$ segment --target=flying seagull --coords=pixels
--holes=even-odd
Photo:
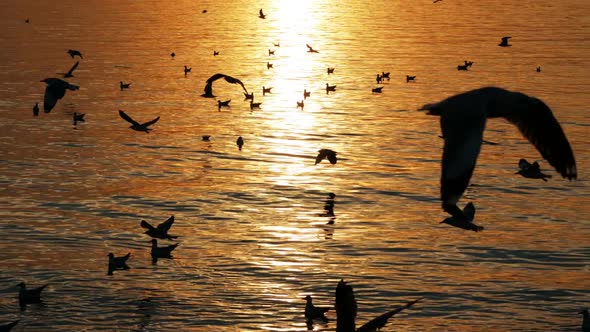
[[[73,71],[78,67],[79,63],[79,61],[77,61],[69,70],[67,73],[57,73],[63,76],[64,78],[68,78],[73,77]]]
[[[318,53],[320,52],[314,49],[313,48],[313,47],[308,44],[306,44],[307,49],[308,47],[308,52],[311,53]]]
[[[266,18],[266,16],[263,12],[263,9],[260,9],[259,12],[259,18],[264,19]]]
[[[519,92],[514,92],[495,87],[485,87],[452,96],[438,103],[424,105],[421,110],[429,110],[428,114],[440,116],[440,124],[445,142],[442,159],[441,192],[442,208],[456,218],[467,219],[463,212],[457,207],[457,203],[468,185],[474,170],[482,142],[483,133],[487,118],[503,117],[518,127],[520,131],[537,149],[546,160],[565,178],[571,180],[577,177],[576,165],[574,155],[570,145],[560,125],[554,116],[551,110],[543,101]]]
[[[173,215],[165,221],[161,223],[156,227],[153,226],[144,220],[141,220],[140,225],[143,228],[147,229],[146,234],[152,237],[156,238],[172,240],[178,236],[172,236],[167,233],[173,224],[175,219]]]
[[[244,85],[240,80],[224,74],[219,73],[212,76],[206,81],[206,85],[204,89],[205,93],[200,96],[208,98],[214,98],[212,87],[213,82],[221,78],[224,78],[228,83],[241,85],[245,93],[247,94],[248,92]]]
[[[17,325],[20,320],[16,320],[12,322],[7,324],[0,325],[0,332],[9,332],[13,327]]]
[[[76,56],[78,56],[83,59],[82,55],[80,51],[76,50],[69,49],[67,52],[73,59]]]
[[[483,231],[484,227],[474,224],[473,220],[475,216],[475,207],[473,203],[469,202],[464,208],[462,212],[466,219],[461,218],[449,217],[440,222],[445,223],[449,225],[467,230],[471,230],[476,232]]]
[[[44,288],[48,286],[48,284],[32,289],[26,289],[26,283],[22,282],[17,285],[19,288],[19,304],[21,308],[26,307],[26,304],[35,303],[41,302],[41,293]]]
[[[543,181],[547,181],[547,178],[551,178],[551,175],[548,175],[541,172],[539,163],[536,161],[531,164],[524,158],[519,160],[519,171],[514,174],[519,174],[526,178],[542,179]]]
[[[316,158],[315,163],[316,165],[322,161],[323,159],[327,158],[331,164],[335,164],[337,163],[337,159],[336,154],[338,153],[334,151],[329,149],[322,149],[318,151],[319,153]]]
[[[71,84],[63,80],[56,78],[47,78],[41,81],[47,84],[45,91],[44,100],[44,112],[49,113],[54,107],[59,99],[63,98],[66,92],[66,89],[74,91],[79,89],[79,86]]]
[[[130,128],[137,131],[142,131],[148,133],[152,130],[148,127],[153,124],[157,122],[160,118],[159,116],[156,118],[150,121],[146,122],[142,124],[139,123],[134,120],[123,111],[119,109],[119,114],[121,118],[132,124],[129,128]]]
[[[497,45],[501,47],[508,47],[513,45],[509,44],[509,39],[513,37],[507,36],[501,38],[501,43]]]
[[[305,317],[308,322],[312,322],[315,319],[320,319],[326,322],[328,321],[327,316],[326,318],[325,313],[331,308],[325,307],[318,307],[314,305],[313,304],[312,299],[310,295],[307,295],[305,299],[306,299],[306,304],[304,313]]]
[[[410,307],[422,299],[419,299],[411,301],[402,306],[387,312],[371,320],[355,330],[355,321],[357,314],[357,304],[352,287],[342,280],[341,280],[336,287],[335,298],[335,307],[337,319],[336,332],[362,332],[377,331],[385,326],[388,320],[396,314]]]

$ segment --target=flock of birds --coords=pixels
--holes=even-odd
[[[443,210],[450,214],[442,223],[467,230],[480,231],[484,228],[473,223],[475,216],[475,205],[470,201],[462,210],[457,204],[467,187],[473,173],[483,140],[483,134],[487,118],[502,117],[517,126],[519,130],[561,176],[570,180],[577,178],[576,164],[572,149],[559,123],[548,106],[542,101],[534,97],[496,87],[484,87],[455,95],[436,103],[424,105],[421,109],[432,115],[439,116],[444,141],[440,192]],[[337,318],[336,332],[375,331],[383,327],[393,315],[412,306],[422,299],[411,301],[372,320],[356,329],[357,306],[352,287],[342,280],[336,286],[334,306]],[[142,219],[140,225],[152,239],[150,255],[154,264],[161,258],[172,258],[172,252],[180,243],[159,247],[157,239],[172,240],[178,238],[168,233],[174,222],[174,215],[155,227]],[[41,81],[46,83],[43,105],[44,112],[49,113],[64,96],[67,90],[76,91],[80,87],[59,78],[47,78]],[[239,84],[244,91],[245,100],[249,100],[251,109],[260,108],[260,103],[254,103],[254,93],[249,93],[241,80],[218,72],[206,81],[202,97],[214,98],[213,83],[221,78],[231,84]],[[41,302],[41,292],[49,285],[28,289],[23,281],[19,285],[19,305],[24,310],[27,304]],[[546,180],[552,176],[542,173],[538,162],[531,163],[522,158],[518,163],[519,171],[515,173],[529,178]],[[309,328],[315,320],[328,321],[324,313],[331,308],[315,306],[310,295],[306,296],[305,317]],[[130,253],[119,257],[108,253],[108,276],[117,270],[127,270]],[[130,129],[148,133],[160,117],[141,123],[136,121],[120,109],[119,116],[131,124]],[[332,165],[337,163],[336,151],[321,148],[315,160],[316,165],[326,158]],[[583,316],[582,331],[590,332],[590,317],[587,309],[580,312]],[[81,62],[77,61],[66,73],[59,73],[63,78],[74,77],[74,72]],[[84,59],[80,51],[71,49],[66,52],[73,58]],[[0,332],[7,331],[19,323],[16,321],[0,326]],[[389,73],[383,72],[376,77],[377,84],[389,79]],[[457,70],[468,70],[474,62],[465,60],[464,64],[457,66]],[[502,37],[499,47],[510,47],[510,36]],[[229,106],[230,100],[218,100],[218,110]],[[84,120],[84,114],[74,113],[73,118],[74,124]],[[326,83],[326,93],[336,91],[336,86]],[[119,82],[121,91],[130,88],[130,83]],[[245,143],[241,135],[236,142],[240,150]],[[406,75],[406,83],[415,81],[416,76]],[[39,107],[37,102],[33,108],[33,114],[38,117]],[[308,53],[320,53],[307,43]],[[383,86],[371,89],[373,93],[382,93]],[[272,93],[271,89],[263,86],[262,94]],[[265,19],[267,15],[260,9],[258,18]],[[311,92],[304,90],[303,99],[309,98]],[[326,72],[331,75],[336,68],[328,67]],[[297,101],[297,107],[304,108],[304,102]],[[192,70],[184,65],[184,75]],[[330,194],[332,214],[334,194]],[[272,68],[272,64],[267,62],[267,69]],[[209,136],[203,136],[203,140],[209,140]],[[275,54],[269,48],[269,55]]]

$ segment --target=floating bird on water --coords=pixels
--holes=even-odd
[[[254,93],[244,93],[244,98],[245,96],[244,100],[253,100],[254,96]]]
[[[330,94],[328,93],[332,91],[332,92],[336,91],[336,85],[334,85],[330,86],[327,82],[326,84],[326,94]]]
[[[82,55],[80,51],[76,50],[69,49],[67,52],[73,59],[75,56],[79,56],[82,60],[83,59]]]
[[[176,55],[173,51],[170,55],[173,59]]]
[[[47,84],[45,91],[44,100],[44,112],[49,113],[54,107],[59,99],[63,98],[66,92],[66,90],[70,90],[74,91],[79,89],[79,86],[71,84],[63,80],[56,78],[47,78],[41,81]]]
[[[19,288],[19,304],[21,308],[27,307],[26,304],[35,303],[41,303],[41,293],[44,288],[48,286],[48,284],[35,288],[31,289],[26,289],[26,283],[22,282],[17,285]]]
[[[308,51],[306,52],[313,53],[318,53],[320,52],[312,48],[313,47],[308,44],[306,44],[306,46],[308,49]]]
[[[123,111],[119,109],[119,114],[121,118],[132,124],[129,128],[133,129],[134,130],[148,133],[152,130],[148,127],[156,123],[160,118],[159,116],[156,118],[150,121],[146,122],[142,124],[139,123],[134,120]]]
[[[79,61],[77,61],[69,70],[67,73],[56,73],[61,75],[65,78],[68,78],[73,77],[73,71],[78,67],[79,63]]]
[[[322,161],[322,160],[327,158],[331,164],[335,164],[337,163],[337,159],[336,154],[338,153],[334,151],[329,149],[322,149],[318,151],[319,153],[316,158],[315,163],[316,165]]]
[[[273,50],[268,49],[268,55],[271,56],[269,55],[274,55],[275,53],[275,51]]]
[[[242,146],[244,145],[244,141],[242,137],[240,136],[239,136],[236,142],[236,143],[239,148],[239,150],[242,150]]]
[[[267,93],[273,93],[271,92],[272,88],[273,87],[266,88],[264,85],[262,88],[262,92],[263,96]]]
[[[84,115],[85,117],[85,113],[80,113],[74,112],[73,115],[73,124],[74,126],[77,125],[77,122],[85,122]]]
[[[467,71],[469,67],[469,66],[465,64],[466,65],[458,65],[457,68],[458,71]]]
[[[211,136],[209,135],[202,135],[202,140],[205,141],[209,141]]]
[[[520,170],[514,174],[519,174],[526,178],[542,179],[543,181],[547,181],[547,178],[551,178],[551,175],[547,175],[541,172],[539,163],[536,161],[531,164],[525,159],[520,159],[518,165]]]
[[[165,221],[161,223],[156,227],[154,227],[145,220],[141,220],[140,225],[143,229],[144,228],[148,230],[144,233],[152,237],[156,238],[172,240],[178,237],[176,236],[172,236],[168,234],[168,232],[173,224],[175,219],[173,215]]]
[[[327,70],[327,74],[333,74],[335,69],[334,67],[328,67]]]
[[[267,69],[273,68],[273,64],[268,62],[267,61],[266,67],[267,65]]]
[[[376,77],[376,83],[379,84],[381,83],[383,79],[381,75],[379,74],[377,74]]]
[[[18,324],[20,320],[17,320],[10,323],[2,325],[0,325],[0,332],[10,332],[11,329]]]
[[[266,18],[266,16],[263,12],[263,9],[260,9],[259,12],[259,18],[264,19]]]
[[[224,101],[218,100],[218,110],[221,110],[222,107],[229,107],[229,102],[230,104],[231,100],[232,99]]]
[[[382,91],[383,87],[375,87],[377,88],[373,88],[372,91],[374,93],[382,93]]]
[[[39,109],[38,102],[34,105],[33,110],[33,114],[34,116],[38,116],[39,112]]]
[[[193,68],[188,68],[187,65],[184,65],[184,75],[187,76],[187,75],[192,69]]]
[[[204,89],[205,93],[200,96],[208,98],[214,98],[215,96],[213,95],[212,86],[215,81],[221,78],[224,78],[226,82],[230,83],[231,84],[237,84],[241,85],[245,93],[247,94],[248,92],[244,85],[240,80],[224,74],[219,73],[212,76],[206,81],[206,85]]]
[[[151,246],[151,251],[152,263],[156,263],[158,258],[166,258],[171,259],[172,257],[171,252],[180,244],[178,243],[171,245],[162,247],[158,247],[156,239],[152,239],[151,241],[152,247]]]
[[[297,101],[297,108],[298,108],[300,107],[303,111],[304,106],[304,102],[303,100],[301,101]]]
[[[120,89],[122,92],[125,88],[126,89],[130,88],[130,84],[132,83],[123,83],[121,80],[120,82]]]
[[[320,319],[327,323],[328,319],[325,315],[326,312],[330,310],[330,308],[326,307],[318,307],[313,305],[312,301],[312,297],[308,294],[305,298],[306,300],[306,304],[304,313],[307,321],[310,322],[316,319]]]
[[[307,99],[305,98],[310,97],[311,92],[306,90],[305,88],[303,94],[304,99]]]
[[[406,75],[406,80],[407,84],[409,82],[415,82],[416,76],[414,76]]]
[[[357,314],[357,304],[352,287],[342,280],[341,280],[336,287],[335,298],[335,306],[337,321],[336,332],[362,332],[377,331],[384,327],[387,324],[388,320],[396,314],[412,306],[422,299],[419,299],[411,301],[402,306],[387,312],[369,321],[357,329],[355,322]]]
[[[215,51],[214,49],[213,54],[215,56],[217,56],[221,53],[219,51]]]
[[[536,68],[536,72],[541,72],[541,67],[539,66],[537,67]]]
[[[252,98],[252,100],[250,100],[250,108],[251,110],[255,109],[259,109],[262,103],[261,102],[255,103]]]
[[[280,47],[280,42],[276,42],[278,43],[274,43],[272,44],[276,47]]]
[[[551,110],[545,103],[538,99],[518,92],[514,92],[495,87],[486,87],[454,95],[438,103],[423,105],[422,110],[429,110],[428,114],[440,116],[440,124],[445,142],[443,149],[441,183],[441,197],[443,209],[454,217],[466,219],[462,211],[457,207],[457,203],[468,185],[474,169],[481,146],[483,133],[487,118],[503,117],[518,127],[521,132],[537,149],[546,160],[565,178],[576,179],[577,175],[575,159],[570,145],[559,123],[555,118]]]
[[[126,264],[127,261],[130,257],[130,253],[124,256],[119,257],[115,257],[113,253],[109,253],[108,255],[109,259],[108,264],[108,275],[112,275],[114,270],[127,270],[131,268]]]
[[[461,228],[467,230],[471,230],[476,232],[483,231],[484,227],[474,224],[473,222],[475,215],[475,207],[473,203],[469,202],[464,208],[462,212],[465,218],[456,218],[452,216],[447,218],[439,223],[445,223],[455,227]]]
[[[501,38],[501,43],[497,45],[501,47],[508,47],[513,45],[509,44],[509,39],[513,37],[507,36]]]
[[[578,313],[583,315],[583,316],[582,327],[581,325],[582,332],[590,332],[590,314],[588,309],[585,309],[583,310]]]

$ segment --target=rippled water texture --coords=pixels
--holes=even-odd
[[[304,295],[313,295],[315,305],[332,306],[336,284],[342,277],[355,288],[361,323],[391,307],[422,297],[414,307],[399,314],[384,331],[579,331],[581,321],[580,310],[590,305],[589,135],[590,9],[586,0],[464,1],[277,1],[26,1],[6,0],[0,4],[0,324],[20,318],[15,331],[304,331]],[[444,217],[438,198],[442,140],[438,120],[415,110],[425,103],[434,102],[452,94],[489,84],[535,95],[552,107],[576,153],[579,180],[565,181],[542,159],[541,167],[554,177],[547,182],[516,176],[518,159],[541,160],[540,155],[509,122],[490,119],[484,137],[500,145],[484,145],[463,204],[472,200],[478,208],[476,222],[486,227],[482,233],[468,232],[439,223]],[[172,215],[177,219],[170,233],[179,236],[174,258],[151,263],[149,238],[139,224],[142,218],[156,225]],[[32,115],[32,105],[43,100],[45,84],[38,81],[68,70],[78,60],[80,65],[68,81],[81,87],[79,91],[69,91],[50,114]],[[239,87],[220,80],[213,84],[215,99],[201,98],[206,79],[217,72],[237,77],[262,105],[252,112]],[[19,311],[16,284],[23,281],[32,287],[48,283],[43,303]],[[141,123],[161,116],[150,134],[132,131],[116,112],[121,109]],[[107,253],[119,256],[131,252],[130,270],[107,275]],[[313,163],[318,150],[324,148],[338,151],[338,164]],[[380,95],[371,93],[380,72],[392,72]],[[336,194],[333,218],[323,210],[329,192]],[[328,324],[314,324],[314,330],[335,330],[333,309]],[[72,126],[72,113],[86,113],[86,122]],[[296,107],[305,89],[312,92],[302,111]],[[475,62],[468,72],[455,70],[465,59]],[[512,36],[510,48],[497,47],[501,36]],[[79,49],[85,58],[70,59],[67,49]],[[217,109],[217,100],[231,99],[230,108]],[[336,92],[325,94],[325,83],[338,85]],[[241,151],[235,144],[239,135],[246,141]],[[131,83],[131,88],[121,92],[119,82]],[[416,75],[416,83],[406,83],[406,75]],[[320,53],[308,53],[305,44],[310,44]],[[272,93],[262,96],[262,87],[272,87]],[[193,68],[185,78],[183,65]],[[267,19],[257,18],[262,7]]]

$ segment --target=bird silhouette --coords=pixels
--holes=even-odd
[[[311,92],[306,90],[305,88],[303,94],[304,99],[307,99],[305,98],[310,97]]]
[[[303,100],[301,101],[297,101],[297,108],[301,108],[303,111],[304,106],[304,102]]]
[[[260,9],[259,12],[259,18],[264,19],[266,18],[266,16],[263,12],[263,9]]]
[[[414,76],[406,75],[406,81],[407,83],[411,82],[415,82],[416,76]]]
[[[543,101],[519,92],[514,92],[495,87],[485,87],[454,95],[438,103],[423,105],[422,110],[428,110],[427,114],[440,116],[440,124],[445,143],[443,148],[441,182],[441,197],[443,209],[454,217],[466,219],[462,211],[456,205],[468,185],[474,170],[482,142],[483,134],[487,118],[503,117],[518,127],[520,131],[537,149],[541,154],[564,178],[573,179],[577,177],[576,165],[574,155],[570,145],[559,123],[555,118],[551,110]]]
[[[39,114],[39,109],[38,102],[34,105],[33,110],[33,114],[34,116],[38,116]]]
[[[357,304],[352,287],[342,280],[341,280],[336,287],[335,298],[335,307],[337,319],[336,332],[362,332],[377,331],[384,327],[387,324],[388,320],[396,314],[412,306],[422,298],[411,301],[402,306],[387,312],[369,321],[357,329],[356,328]]]
[[[501,38],[501,42],[498,45],[498,46],[503,47],[509,47],[513,45],[509,44],[509,39],[513,37],[507,36]]]
[[[325,315],[326,312],[330,310],[330,308],[326,307],[318,307],[314,305],[313,304],[312,298],[309,294],[305,297],[306,301],[306,304],[304,313],[305,317],[308,322],[312,321],[316,319],[320,319],[325,322],[329,321],[328,320],[328,319]]]
[[[231,106],[229,105],[231,101],[231,99],[229,100],[224,101],[218,100],[218,110],[221,110],[222,107],[227,107]]]
[[[126,89],[130,88],[131,83],[123,83],[121,80],[120,83],[120,89],[122,92],[125,88]]]
[[[327,70],[327,74],[333,74],[335,69],[334,67],[328,67]]]
[[[306,46],[308,49],[308,51],[306,52],[313,53],[318,53],[320,52],[312,48],[313,47],[308,44],[306,44]]]
[[[465,218],[456,218],[452,216],[447,218],[439,223],[444,223],[449,225],[467,230],[471,230],[476,232],[483,231],[484,227],[474,224],[473,222],[475,215],[475,207],[473,203],[469,202],[464,208],[462,212]]]
[[[25,308],[27,304],[36,303],[41,303],[41,292],[49,285],[47,284],[43,285],[39,287],[31,289],[26,289],[26,283],[22,282],[17,285],[19,288],[19,304],[21,308]]]
[[[322,160],[327,158],[331,164],[335,164],[337,163],[337,159],[336,154],[338,153],[334,151],[329,149],[320,149],[318,154],[315,160],[315,165],[316,165],[322,161]]]
[[[382,91],[383,87],[375,87],[377,88],[373,88],[372,91],[374,93],[382,93]]]
[[[73,125],[76,126],[78,122],[85,122],[84,116],[85,118],[85,113],[80,113],[74,112],[73,115]]]
[[[260,102],[255,103],[252,98],[252,100],[250,100],[250,108],[251,110],[255,109],[259,109],[262,103]]]
[[[63,98],[66,92],[66,90],[70,90],[74,91],[79,89],[79,86],[71,84],[63,80],[56,78],[47,78],[40,81],[46,83],[46,87],[44,97],[44,112],[49,113],[55,106],[59,99]]]
[[[132,124],[129,128],[133,129],[134,130],[148,133],[152,130],[148,127],[156,123],[160,118],[159,116],[156,118],[150,121],[146,122],[142,124],[139,123],[134,120],[122,110],[119,110],[119,114],[121,118]]]
[[[172,226],[175,220],[174,214],[165,221],[159,224],[155,227],[150,224],[145,220],[141,220],[140,225],[143,228],[148,229],[144,233],[150,236],[155,238],[172,240],[178,237],[176,236],[172,236],[168,234],[168,232]]]
[[[336,91],[336,85],[334,85],[330,86],[327,82],[326,84],[326,94],[329,94],[329,92],[333,92]]]
[[[219,79],[224,78],[226,82],[227,82],[231,84],[240,84],[246,94],[248,93],[248,92],[244,85],[240,80],[224,74],[219,73],[211,76],[206,82],[206,84],[204,90],[204,94],[200,95],[203,97],[210,98],[214,98],[212,86],[215,81]]]
[[[165,258],[169,259],[173,258],[171,254],[174,249],[180,244],[178,243],[171,245],[162,247],[158,247],[158,244],[156,239],[152,239],[151,242],[152,245],[151,250],[152,263],[156,263],[158,258]]]
[[[539,163],[536,161],[531,164],[524,158],[519,160],[518,167],[519,165],[519,171],[514,174],[519,174],[526,178],[541,179],[546,182],[547,178],[551,178],[553,176],[545,174],[541,172]]]
[[[262,88],[262,93],[264,97],[266,95],[264,94],[271,93],[272,93],[272,87],[266,88],[264,85]]]
[[[184,65],[184,74],[186,77],[188,73],[191,72],[192,68],[190,68],[186,65]]]
[[[236,141],[237,147],[238,145],[239,150],[242,150],[242,146],[244,145],[244,141],[242,137],[240,135]]]
[[[81,52],[77,50],[70,49],[66,52],[72,57],[70,58],[74,58],[75,56],[79,56],[82,60],[83,58]]]
[[[131,268],[126,263],[130,256],[132,254],[128,253],[127,255],[119,257],[115,257],[113,253],[109,253],[108,256],[109,257],[108,264],[108,275],[112,275],[115,270],[127,270]]]
[[[74,76],[73,74],[74,70],[78,67],[79,63],[79,61],[77,61],[69,70],[67,73],[56,73],[61,75],[65,78],[69,78]]]

